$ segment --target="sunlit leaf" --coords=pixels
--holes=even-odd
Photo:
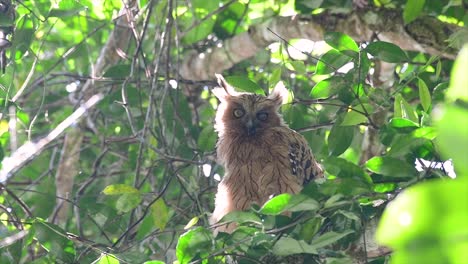
[[[102,254],[98,262],[95,263],[100,264],[117,264],[121,263],[119,261],[114,255],[110,254]]]
[[[324,39],[326,43],[337,50],[341,51],[346,50],[351,50],[357,52],[359,51],[358,45],[356,43],[351,37],[343,33],[339,32],[326,32],[324,36]]]
[[[259,85],[248,78],[244,76],[228,76],[227,78],[226,76],[226,81],[233,86],[237,88],[242,91],[259,94],[264,95],[266,95],[264,91]]]
[[[396,158],[388,157],[374,157],[366,162],[366,167],[372,172],[386,176],[397,177],[415,177],[419,174],[414,167],[414,165],[408,163],[402,160]]]
[[[444,245],[450,241],[455,241],[461,237],[468,237],[468,203],[462,201],[468,201],[468,194],[466,190],[468,183],[465,178],[464,180],[434,180],[418,184],[405,190],[391,203],[387,207],[382,217],[376,234],[379,242],[396,250],[403,250],[410,245],[418,247],[427,247],[434,244],[439,245]],[[438,259],[434,259],[434,263],[439,263]],[[412,258],[407,261],[416,260]]]
[[[184,230],[185,230],[189,229],[197,224],[199,220],[199,217],[194,217],[184,226]]]
[[[140,192],[134,187],[129,185],[123,184],[114,184],[112,185],[108,185],[102,192],[106,195],[112,195],[131,194],[137,194]]]
[[[431,99],[431,95],[428,88],[426,84],[422,79],[418,79],[419,95],[421,101],[421,105],[423,106],[424,111],[428,112],[432,104]]]
[[[203,252],[207,253],[211,248],[212,232],[202,227],[197,227],[186,232],[180,236],[176,248],[176,255],[178,260],[180,264],[185,264],[190,262],[198,253]]]
[[[452,69],[449,89],[448,90],[446,96],[450,103],[458,99],[463,101],[468,102],[468,94],[467,90],[468,78],[468,44],[465,44],[459,53],[455,62]]]
[[[401,95],[402,94],[398,94],[395,96],[394,107],[394,117],[408,119],[415,123],[418,123],[418,118],[416,113],[414,109]]]
[[[345,79],[341,77],[337,76],[333,76],[331,77],[320,81],[311,89],[310,96],[315,99],[325,99],[330,97],[338,93],[339,90],[349,87]]]

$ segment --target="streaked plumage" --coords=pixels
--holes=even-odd
[[[316,161],[304,137],[286,125],[278,111],[287,93],[285,86],[278,85],[268,97],[254,94],[236,92],[224,79],[221,75],[217,75],[218,81],[221,88],[216,88],[212,91],[220,101],[217,112],[215,126],[219,139],[217,145],[218,160],[225,167],[225,174],[218,187],[212,221],[217,222],[225,215],[231,211],[248,209],[254,203],[262,206],[270,197],[283,193],[299,193],[304,184],[315,178],[324,176],[322,170]]]

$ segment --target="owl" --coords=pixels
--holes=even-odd
[[[252,204],[263,205],[270,197],[283,193],[295,194],[301,191],[303,185],[315,178],[323,177],[323,171],[315,159],[307,142],[303,136],[287,126],[278,111],[283,102],[287,98],[288,90],[282,85],[277,85],[269,96],[264,96],[250,93],[236,92],[233,87],[229,85],[221,75],[216,74],[220,87],[213,89],[213,93],[220,100],[215,119],[215,129],[218,134],[217,151],[218,162],[225,167],[225,174],[218,186],[215,202],[215,208],[211,219],[211,223],[216,223],[229,212],[248,209]],[[232,228],[226,227],[217,231],[231,232]]]

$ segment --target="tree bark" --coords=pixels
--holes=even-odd
[[[394,10],[358,10],[347,14],[333,14],[326,12],[316,15],[298,15],[287,17],[276,17],[262,24],[250,26],[249,30],[224,41],[220,47],[215,47],[201,54],[196,51],[189,51],[185,57],[179,72],[184,79],[194,80],[208,80],[214,78],[214,73],[220,73],[241,61],[252,57],[261,49],[265,48],[272,43],[280,41],[276,34],[287,40],[297,38],[308,39],[314,41],[322,41],[325,32],[338,31],[347,34],[360,43],[370,41],[375,37],[383,41],[390,42],[399,46],[404,50],[417,51],[448,58],[455,58],[456,50],[447,46],[446,40],[461,27],[443,22],[435,18],[429,17],[422,17],[407,25],[403,23],[402,13]]]

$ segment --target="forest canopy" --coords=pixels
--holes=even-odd
[[[419,0],[209,0],[189,0],[23,1],[0,0],[0,263],[331,263],[463,263],[468,257],[468,41],[468,2],[464,0],[423,1]],[[247,211],[229,213],[222,221],[238,223],[234,233],[212,233],[217,224],[209,223],[217,185],[224,174],[224,168],[218,164],[215,150],[217,136],[212,123],[219,103],[211,90],[218,86],[214,73],[224,74],[226,81],[240,91],[266,95],[281,81],[290,92],[280,111],[289,127],[303,135],[325,172],[325,179],[312,181],[297,195],[281,194]]]

